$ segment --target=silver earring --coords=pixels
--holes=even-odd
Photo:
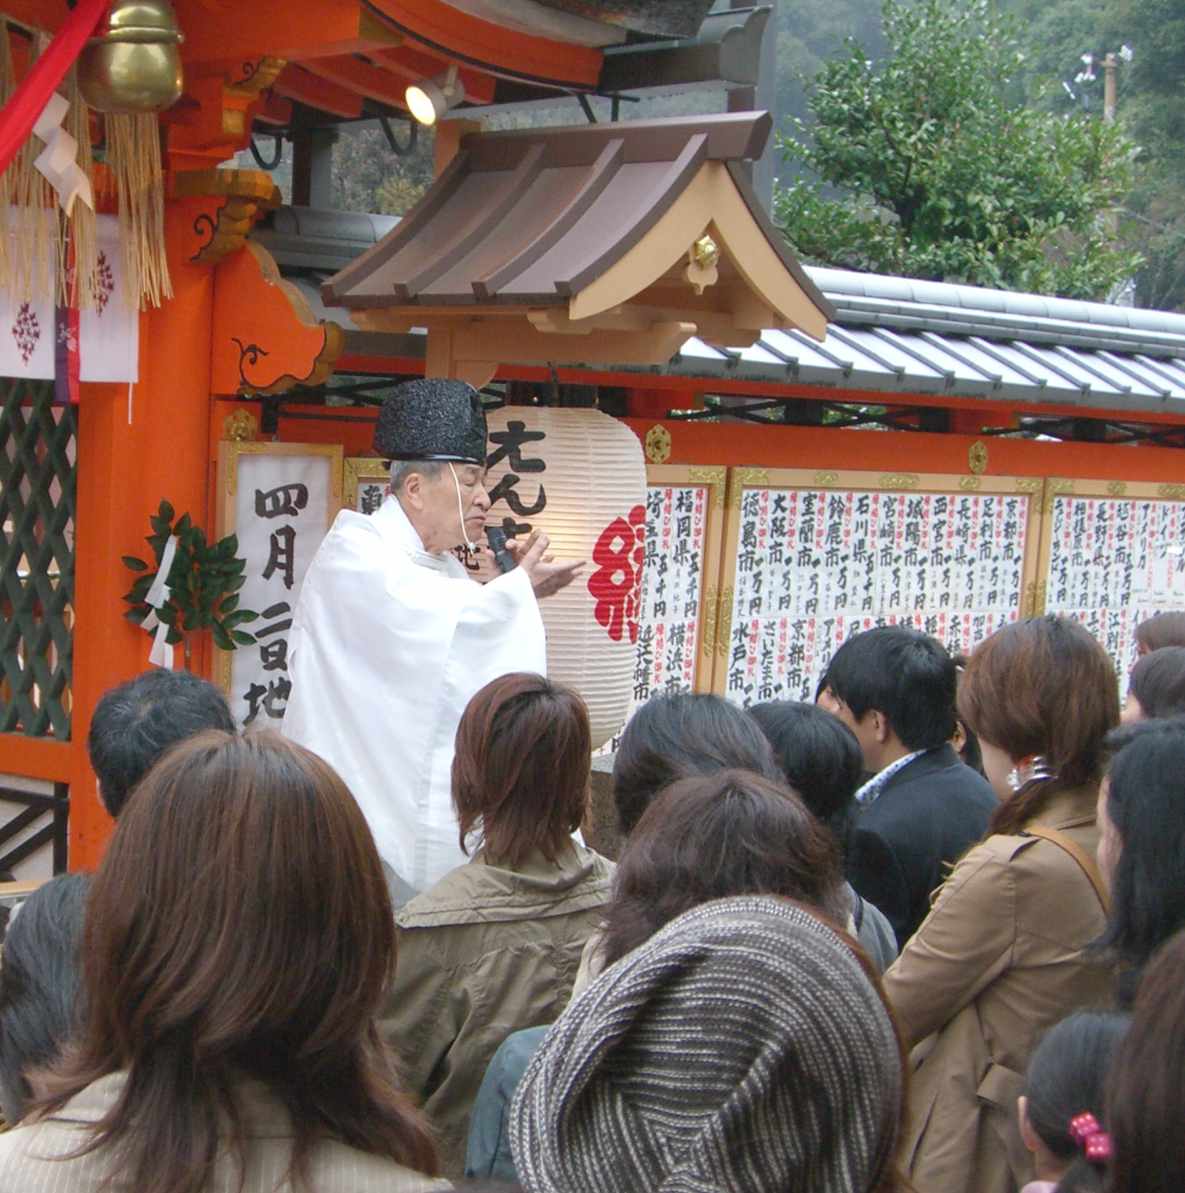
[[[1041,755],[1033,755],[1018,761],[1008,774],[1007,779],[1010,790],[1014,793],[1036,781],[1048,779],[1056,777],[1056,773],[1045,756]]]

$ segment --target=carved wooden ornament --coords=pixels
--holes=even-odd
[[[318,320],[296,287],[281,279],[276,262],[262,246],[249,240],[244,250],[229,257],[218,266],[215,276],[211,389],[216,394],[273,394],[288,390],[297,384],[316,385],[327,380],[344,346],[344,333],[339,324]]]

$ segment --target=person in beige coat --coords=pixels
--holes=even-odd
[[[269,731],[243,737],[212,729],[169,751],[136,787],[91,885],[83,932],[83,992],[86,1010],[75,1039],[51,1068],[29,1075],[34,1099],[20,1125],[0,1136],[0,1193],[208,1193],[237,1188],[243,1193],[421,1193],[450,1187],[437,1179],[435,1147],[422,1120],[395,1082],[394,1063],[377,1034],[376,1015],[395,957],[395,933],[383,870],[365,819],[340,777],[317,756]]]
[[[1095,859],[1098,843],[1095,806],[1103,759],[1103,737],[1119,720],[1118,690],[1114,668],[1102,648],[1077,622],[1046,616],[1008,625],[981,644],[971,658],[959,692],[959,713],[981,739],[986,774],[1002,800],[986,839],[964,855],[937,894],[930,913],[885,976],[885,988],[914,1054],[910,1114],[902,1160],[918,1193],[1014,1193],[1034,1175],[1016,1123],[1016,1106],[1031,1053],[1044,1030],[1074,1010],[1108,1004],[1113,976],[1090,949],[1106,927],[1106,897]]]
[[[591,735],[586,708],[577,693],[535,674],[516,673],[492,681],[471,700],[458,727],[453,768],[453,797],[464,849],[476,829],[480,843],[471,860],[407,903],[397,914],[399,966],[387,999],[382,1029],[402,1060],[402,1073],[436,1131],[446,1176],[462,1176],[471,1110],[488,1063],[503,1040],[515,1030],[553,1022],[567,1003],[585,942],[598,923],[610,892],[613,864],[571,838],[582,819],[588,797]]]

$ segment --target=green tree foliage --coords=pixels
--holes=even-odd
[[[808,95],[810,84],[827,60],[842,52],[846,40],[852,38],[865,47],[870,58],[879,60],[884,51],[879,0],[781,0],[777,8],[776,51],[777,64],[775,118],[779,126],[795,118],[805,118],[808,113]],[[795,170],[796,163],[790,163],[791,170]]]
[[[1140,147],[1133,186],[1121,205],[1118,223],[1121,236],[1145,261],[1134,274],[1136,304],[1163,309],[1185,309],[1185,5],[1178,0],[1009,0],[1008,6],[1025,32],[1027,82],[1065,80],[1073,97],[1059,84],[1045,93],[1050,109],[1063,112],[1075,107],[1100,118],[1103,106],[1103,56],[1125,45],[1132,47],[1132,60],[1117,64],[1118,120]],[[1085,52],[1094,55],[1093,79],[1077,79]]]
[[[1139,239],[1146,261],[1136,276],[1136,300],[1143,306],[1185,309],[1185,5],[1179,0],[1119,0],[1107,10],[1103,34],[1108,49],[1125,42],[1133,46],[1134,58],[1121,77],[1120,119],[1129,126],[1141,146],[1140,171],[1126,206],[1126,229]]]
[[[778,190],[774,211],[792,246],[807,260],[844,267],[1087,298],[1103,298],[1131,275],[1140,262],[1128,248],[1118,244],[1105,213],[1129,190],[1134,148],[1118,128],[1084,114],[1060,115],[1015,101],[1015,78],[1024,61],[1012,24],[987,0],[919,0],[914,4],[885,0],[882,12],[886,54],[877,64],[855,40],[819,71],[809,95],[810,121],[796,120],[780,145],[787,160],[808,167],[811,173]]]
[[[333,147],[333,162],[331,192],[333,207],[338,210],[403,215],[431,184],[433,176],[433,135],[429,130],[420,129],[414,149],[403,157],[392,151],[381,128],[370,124],[358,127],[343,127]],[[406,125],[395,121],[395,132],[400,141],[406,141],[408,135]]]

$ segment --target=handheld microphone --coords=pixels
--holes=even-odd
[[[514,558],[507,548],[508,537],[505,531],[499,527],[486,527],[485,534],[490,548],[500,572],[504,574],[510,572],[516,565]]]

